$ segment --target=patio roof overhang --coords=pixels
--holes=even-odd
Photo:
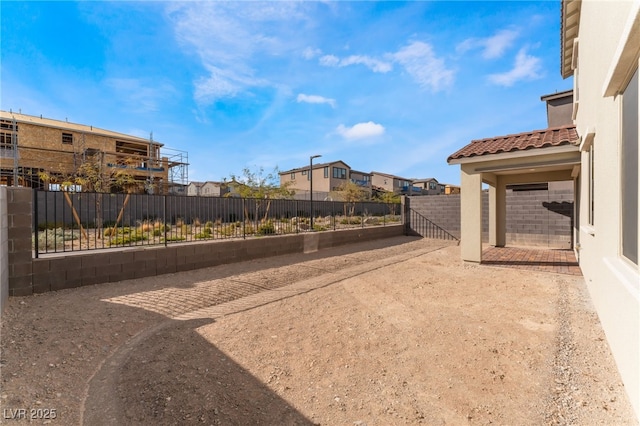
[[[447,159],[449,164],[459,164],[461,168],[461,250],[463,261],[482,262],[482,184],[489,184],[489,244],[496,246],[504,246],[506,238],[506,185],[572,180],[578,175],[581,159],[580,140],[573,125],[550,129],[473,141]]]
[[[481,156],[451,160],[448,164],[459,164],[469,173],[481,173],[484,184],[496,182],[494,176],[503,176],[508,183],[533,183],[573,179],[570,173],[574,172],[575,167],[580,165],[580,149],[576,144],[557,147],[535,148],[530,150],[496,154],[486,154]]]

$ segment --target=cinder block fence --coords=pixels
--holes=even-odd
[[[404,228],[403,224],[332,231],[220,241],[206,241],[194,243],[117,249],[94,250],[90,252],[72,252],[67,254],[43,255],[37,259],[33,257],[32,244],[32,189],[6,188],[7,199],[8,281],[8,292],[10,296],[22,296],[63,289],[190,270],[278,255],[308,252],[358,242],[403,235]]]

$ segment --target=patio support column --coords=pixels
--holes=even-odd
[[[482,254],[482,173],[475,173],[470,166],[461,165],[461,256],[464,261],[475,262],[480,263]]]
[[[489,188],[489,244],[496,247],[504,247],[506,243],[506,186],[504,183],[504,179],[499,176],[495,176],[495,181]]]

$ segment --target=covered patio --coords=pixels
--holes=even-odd
[[[506,185],[545,183],[549,182],[574,180],[579,176],[581,155],[579,138],[574,125],[566,125],[547,129],[473,141],[449,157],[448,163],[461,165],[461,256],[464,261],[481,263],[483,259],[482,220],[482,198],[483,184],[489,185],[489,245],[495,247],[506,247]]]
[[[559,249],[533,248],[513,247],[487,247],[483,250],[482,257],[482,264],[493,266],[504,267],[529,270],[534,271],[583,276],[573,250]]]

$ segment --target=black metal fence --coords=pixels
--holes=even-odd
[[[460,241],[458,238],[444,229],[437,225],[414,209],[409,209],[407,214],[406,223],[411,233],[427,238]]]
[[[310,201],[306,200],[173,196],[138,194],[86,193],[34,190],[33,217],[34,238],[33,242],[35,257],[40,254],[137,246],[167,245],[174,243],[208,240],[241,238],[386,225],[402,223],[402,205],[371,202]]]

